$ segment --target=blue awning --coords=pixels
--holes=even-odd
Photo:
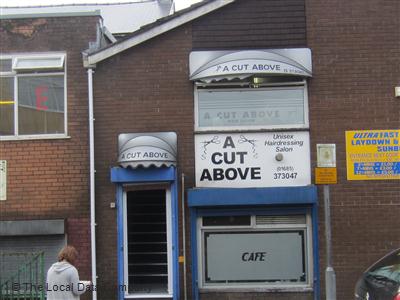
[[[317,188],[314,184],[309,186],[293,187],[259,188],[200,188],[190,189],[188,192],[188,203],[189,207],[220,206],[238,206],[267,205],[296,205],[315,204],[317,201]]]

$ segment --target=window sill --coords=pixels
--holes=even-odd
[[[263,127],[255,128],[248,127],[236,128],[233,127],[229,128],[218,128],[218,127],[202,129],[200,128],[195,128],[194,133],[197,134],[218,133],[231,133],[256,132],[254,133],[261,132],[259,133],[268,132],[277,132],[298,131],[309,131],[309,125],[303,125],[305,126],[301,126],[275,127],[267,127],[261,128]]]
[[[199,291],[200,293],[204,293],[227,292],[241,292],[262,293],[300,293],[313,292],[313,288],[309,286],[299,287],[301,286],[291,287],[287,286],[283,286],[281,287],[214,287],[200,288]]]
[[[0,136],[0,142],[7,141],[17,141],[36,140],[43,140],[62,139],[70,139],[71,137],[67,135],[63,134],[61,135],[37,135],[17,136]]]

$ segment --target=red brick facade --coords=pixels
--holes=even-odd
[[[120,133],[175,131],[178,136],[178,175],[185,175],[185,190],[194,187],[194,97],[193,83],[189,79],[189,53],[195,50],[274,48],[310,48],[312,52],[313,77],[308,80],[308,101],[310,124],[312,171],[316,164],[316,143],[336,143],[337,152],[338,184],[331,187],[333,259],[337,283],[337,299],[352,299],[356,281],[364,269],[381,256],[400,245],[400,185],[398,180],[348,181],[346,175],[345,131],[356,130],[399,129],[399,99],[394,97],[394,87],[400,85],[400,20],[398,16],[400,2],[393,0],[383,2],[358,0],[339,0],[328,3],[314,0],[239,0],[234,3],[111,57],[97,64],[94,75],[95,146],[98,295],[99,299],[117,299],[117,213],[109,204],[116,202],[116,189],[110,178],[110,168],[117,165],[117,140]],[[87,80],[80,53],[95,37],[96,17],[77,18],[68,18],[23,20],[3,24],[0,34],[2,54],[25,49],[28,41],[32,51],[67,51],[68,101],[68,133],[71,139],[0,142],[0,158],[8,161],[8,200],[0,203],[1,220],[66,218],[67,222],[68,240],[79,248],[81,254],[80,267],[83,275],[90,276],[89,197],[87,102]],[[288,293],[202,293],[201,299],[280,299],[314,299],[312,292]],[[321,298],[324,299],[325,242],[322,188],[319,188],[319,251]],[[190,256],[190,218],[186,211],[187,266],[188,299],[193,299],[191,284],[192,260],[197,259]],[[183,273],[181,268],[180,294],[183,295]],[[178,234],[182,236],[182,217]],[[184,252],[180,242],[180,256]]]
[[[191,50],[305,47],[311,48],[313,63],[313,78],[309,80],[309,102],[312,168],[316,166],[316,143],[336,143],[337,149],[339,183],[331,187],[332,209],[334,266],[336,271],[338,299],[351,299],[356,281],[363,270],[372,262],[392,248],[398,246],[400,233],[398,224],[400,184],[396,180],[372,181],[346,181],[345,130],[394,129],[399,127],[398,101],[394,96],[394,87],[399,81],[399,40],[395,38],[399,32],[399,20],[395,16],[398,5],[395,1],[386,4],[342,1],[332,3],[331,9],[316,1],[307,0],[305,4],[301,1],[239,1],[181,27],[126,51],[98,64],[94,79],[95,85],[97,199],[100,207],[98,250],[100,256],[115,252],[116,238],[115,212],[109,208],[109,203],[114,201],[114,190],[109,178],[109,167],[117,164],[117,135],[124,132],[177,131],[179,150],[179,172],[185,173],[186,189],[194,186],[193,141],[193,85],[188,79],[188,57]],[[202,299],[310,299],[313,295],[305,294],[210,293],[202,295]],[[325,244],[322,190],[319,199],[319,217],[321,292],[324,295]],[[99,261],[99,285],[106,284],[116,278],[116,256],[111,255],[111,259]],[[115,293],[106,289],[102,295],[109,298]],[[273,21],[284,24],[288,29],[284,30],[282,26],[267,24]],[[249,18],[263,13],[270,17]],[[189,267],[193,258],[187,257]],[[247,21],[255,25],[246,27]]]
[[[187,186],[193,186],[194,178],[193,151],[193,86],[188,80],[188,57],[191,47],[191,31],[190,26],[183,26],[178,29],[107,60],[97,66],[94,76],[95,125],[96,189],[96,198],[98,231],[97,242],[99,279],[98,284],[101,289],[98,296],[104,299],[114,299],[117,274],[117,262],[116,249],[117,245],[116,210],[110,208],[110,203],[115,201],[115,186],[110,180],[110,167],[116,166],[117,156],[117,142],[118,134],[130,132],[176,131],[178,136],[179,150],[179,171],[185,173],[187,178]]]
[[[399,224],[400,202],[400,185],[398,180],[348,181],[346,175],[346,152],[344,131],[349,130],[395,129],[400,128],[399,99],[394,97],[394,87],[399,85],[400,79],[399,65],[400,59],[400,20],[397,16],[400,6],[399,1],[390,1],[383,3],[372,1],[336,1],[323,4],[317,1],[306,0],[307,24],[307,42],[313,53],[313,77],[309,85],[309,100],[311,135],[311,144],[322,143],[336,143],[337,147],[338,184],[331,187],[333,258],[337,281],[337,299],[351,299],[356,280],[368,266],[392,249],[399,247],[400,228]],[[321,200],[320,231],[320,239],[321,275],[324,270],[325,249],[322,204]],[[311,152],[315,163],[315,152]],[[324,283],[322,275],[322,288]]]
[[[96,28],[99,16],[87,16],[85,17],[62,17],[1,20],[0,35],[0,53],[5,54],[52,52],[57,51],[66,52],[67,100],[67,126],[68,138],[59,139],[11,140],[0,140],[0,160],[7,160],[7,201],[0,201],[0,221],[59,219],[65,219],[65,230],[68,243],[75,246],[80,254],[78,266],[82,278],[91,278],[90,245],[90,224],[88,132],[87,77],[86,72],[82,65],[82,51],[88,48],[88,42],[96,40]]]

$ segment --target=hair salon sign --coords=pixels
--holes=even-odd
[[[311,184],[309,132],[278,132],[276,133],[246,133],[224,134],[207,134],[195,136],[195,153],[196,187],[255,187],[298,186]]]
[[[251,50],[229,51],[194,51],[190,53],[189,61],[190,77],[191,80],[211,81],[217,79],[241,77],[258,74],[265,75],[293,75],[307,77],[312,77],[312,70],[311,51],[307,48],[295,48],[291,49],[263,49]]]

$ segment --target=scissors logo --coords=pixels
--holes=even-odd
[[[221,142],[218,136],[214,136],[211,140],[200,142],[204,145],[202,146],[203,150],[203,154],[201,156],[202,160],[206,159],[207,153],[207,149],[208,145],[213,144],[220,144]]]
[[[240,137],[238,141],[239,144],[245,143],[249,143],[252,147],[252,151],[253,155],[254,158],[258,158],[258,153],[256,151],[256,144],[257,140],[253,139],[249,139],[244,136],[245,135],[240,135]]]

